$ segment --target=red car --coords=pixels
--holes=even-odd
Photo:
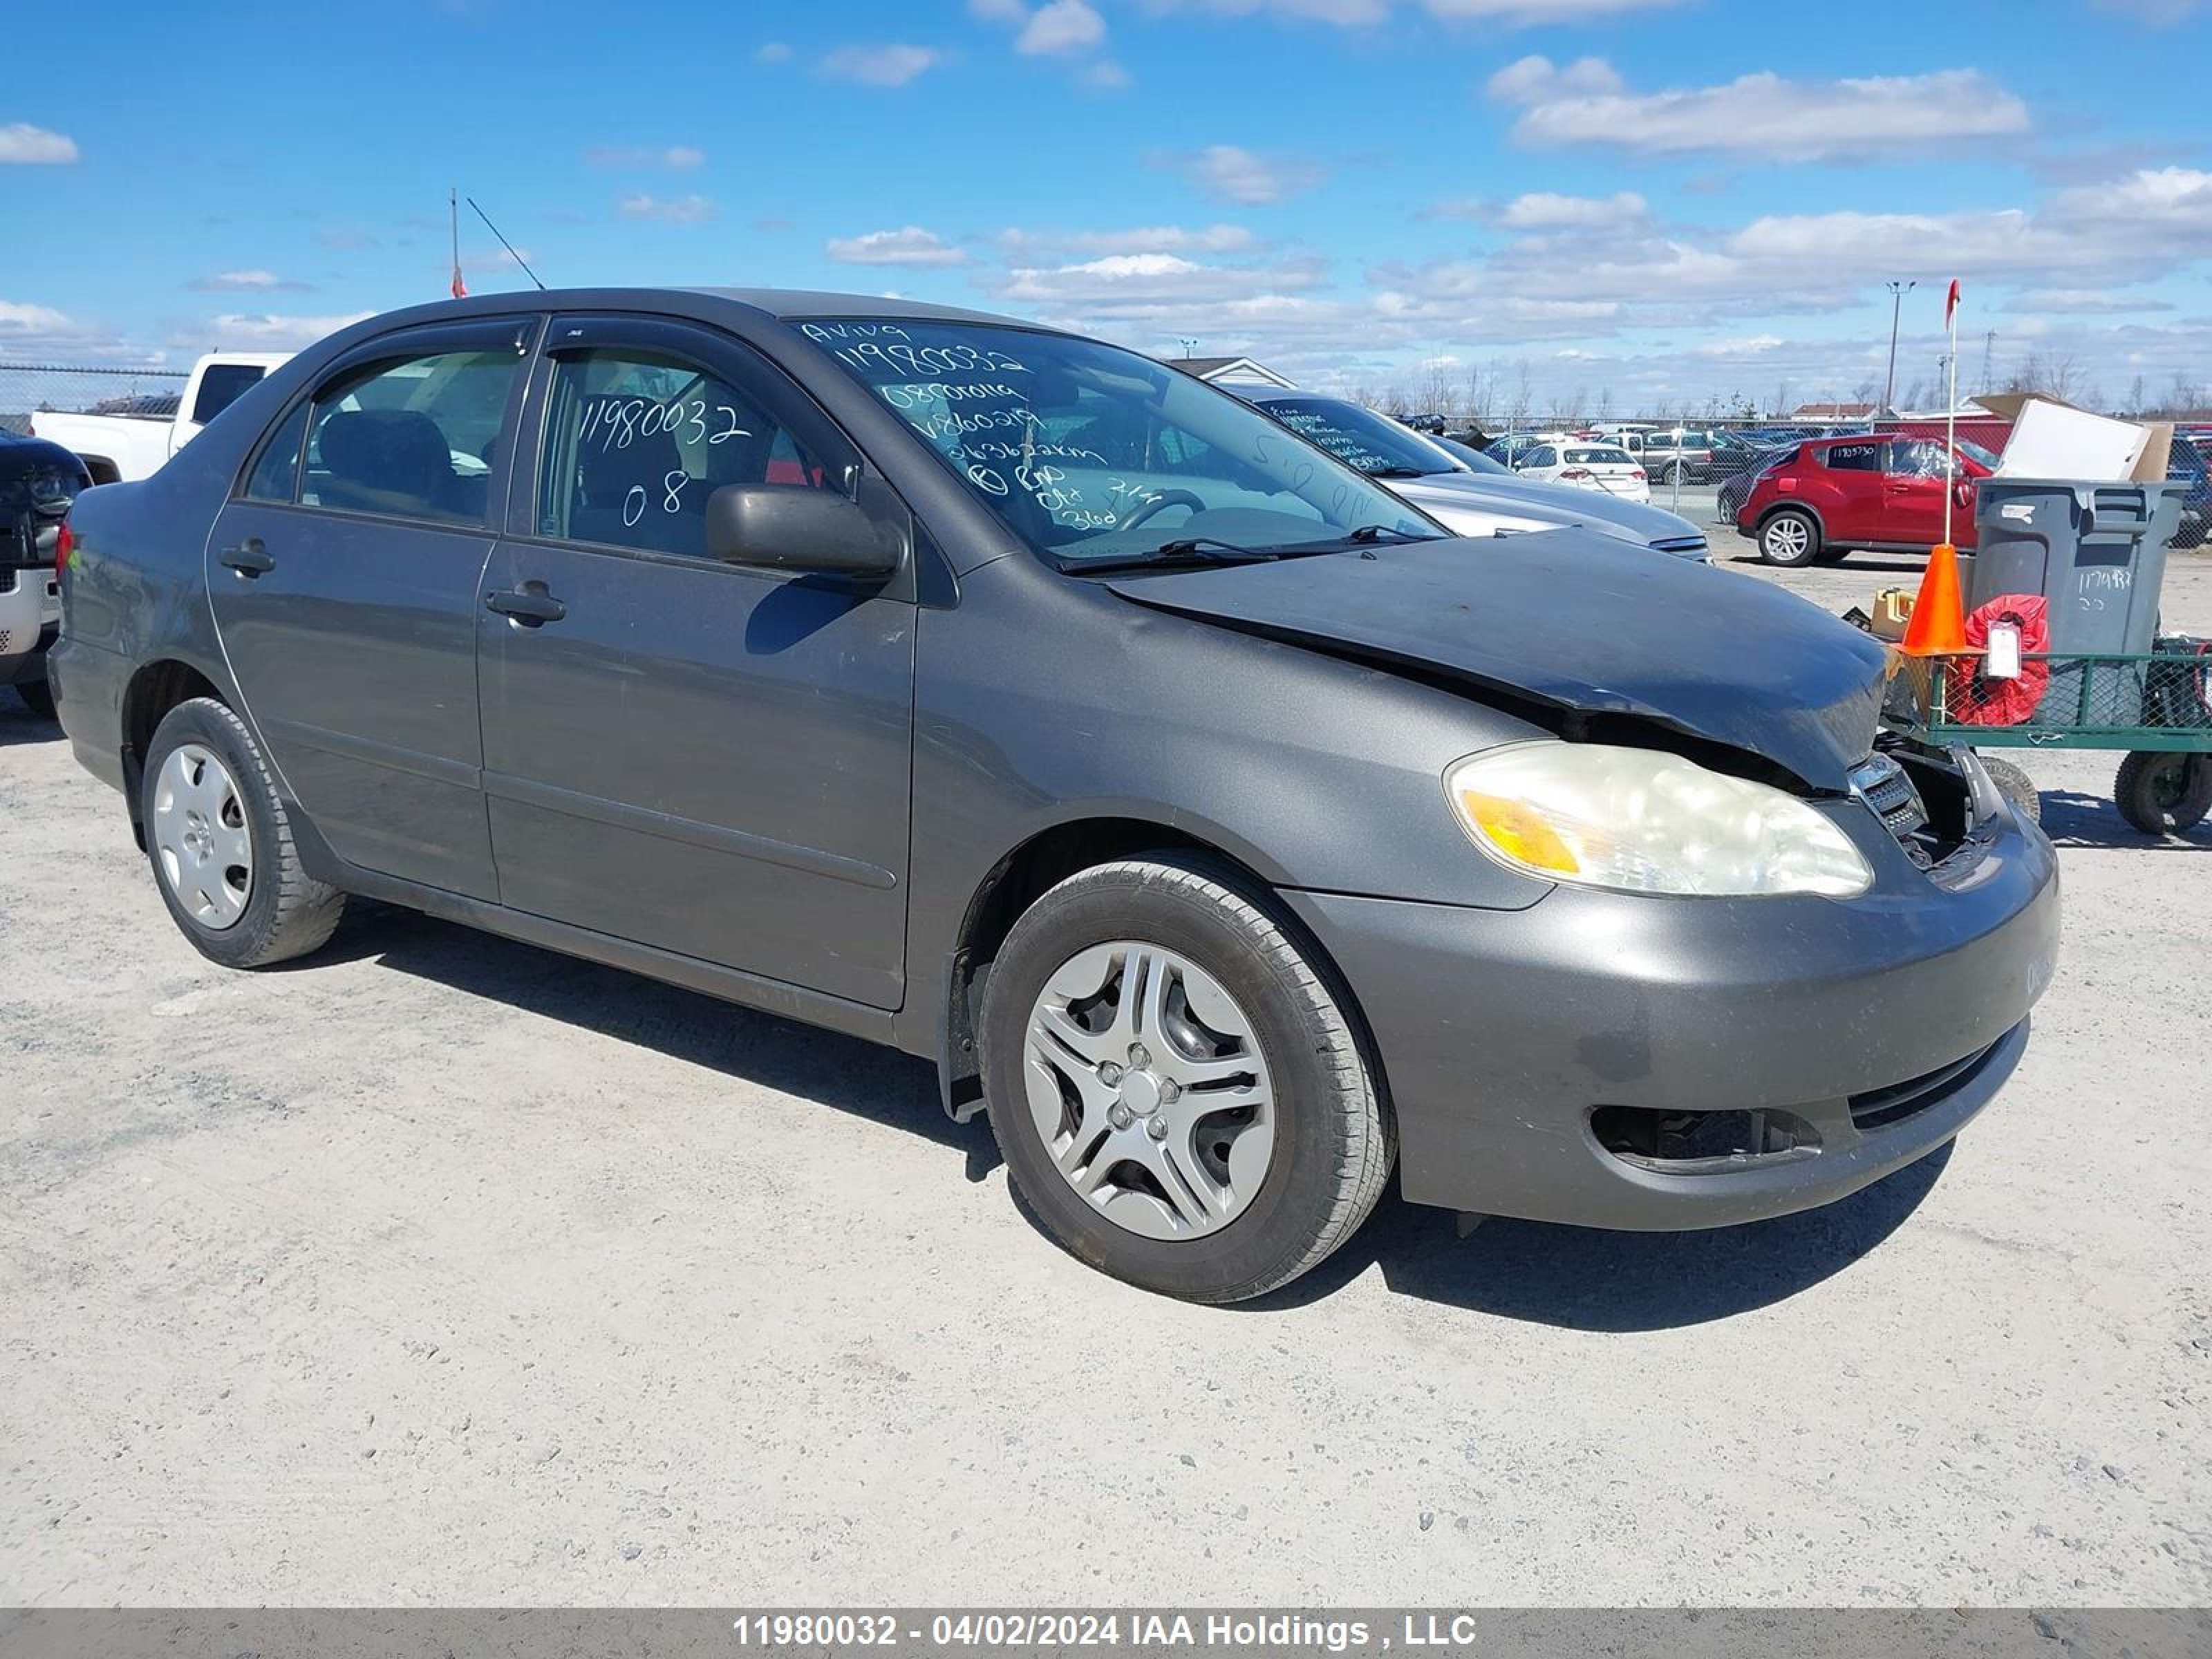
[[[1975,483],[1995,471],[1996,456],[1962,438],[1948,466],[1941,438],[1875,434],[1808,440],[1769,461],[1753,482],[1735,518],[1738,533],[1753,540],[1764,562],[1789,568],[1844,557],[1852,549],[1924,553],[1943,538],[1946,490],[1954,490],[1953,544],[1963,549],[1973,546]]]

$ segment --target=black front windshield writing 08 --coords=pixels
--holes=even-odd
[[[1355,529],[1378,525],[1409,537],[1437,534],[1435,526],[1359,473],[1292,435],[1267,416],[1169,366],[1111,346],[1077,337],[988,324],[852,319],[801,323],[800,330],[915,431],[1007,527],[1030,544],[1066,562],[1128,557],[1176,541],[1203,538],[1268,550],[1340,543]]]

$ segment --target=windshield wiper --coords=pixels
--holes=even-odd
[[[1194,537],[1167,541],[1146,554],[1091,562],[1071,562],[1066,568],[1072,574],[1097,574],[1203,565],[1233,565],[1271,562],[1280,556],[1276,553],[1248,548],[1215,538]]]
[[[1371,544],[1390,537],[1403,542],[1419,542],[1437,538],[1430,535],[1407,531],[1399,527],[1377,524],[1367,524],[1349,532],[1346,539],[1355,544]]]
[[[1431,476],[1429,470],[1407,465],[1388,465],[1369,471],[1365,476],[1380,480],[1406,479]]]

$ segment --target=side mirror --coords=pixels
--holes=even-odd
[[[897,570],[902,553],[892,532],[874,520],[854,501],[833,490],[787,485],[743,484],[720,487],[708,497],[705,520],[706,544],[711,556],[732,564],[802,572],[886,577]]]

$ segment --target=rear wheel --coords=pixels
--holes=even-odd
[[[2115,802],[2123,816],[2134,827],[2148,835],[2161,836],[2189,830],[2200,823],[2212,808],[2212,756],[2185,752],[2130,752],[2120,764],[2114,785]]]
[[[253,969],[301,955],[326,942],[343,911],[344,894],[309,877],[299,860],[285,807],[256,740],[232,710],[210,697],[181,703],[161,720],[145,758],[140,799],[146,850],[164,902],[179,928],[201,953],[227,966]]]
[[[39,681],[21,683],[15,688],[18,696],[33,714],[48,720],[55,718],[56,708],[50,684],[42,678]]]
[[[1787,507],[1771,515],[1760,527],[1757,543],[1762,561],[1782,568],[1800,568],[1812,563],[1822,552],[1822,538],[1819,525],[1808,513]]]
[[[1257,1296],[1301,1276],[1351,1237],[1377,1202],[1395,1152],[1388,1113],[1334,978],[1277,915],[1263,890],[1216,860],[1166,853],[1084,871],[1045,893],[1015,925],[990,972],[981,1022],[990,1121],[1014,1183],[1046,1231],[1077,1257],[1125,1281],[1195,1302],[1227,1303]]]

